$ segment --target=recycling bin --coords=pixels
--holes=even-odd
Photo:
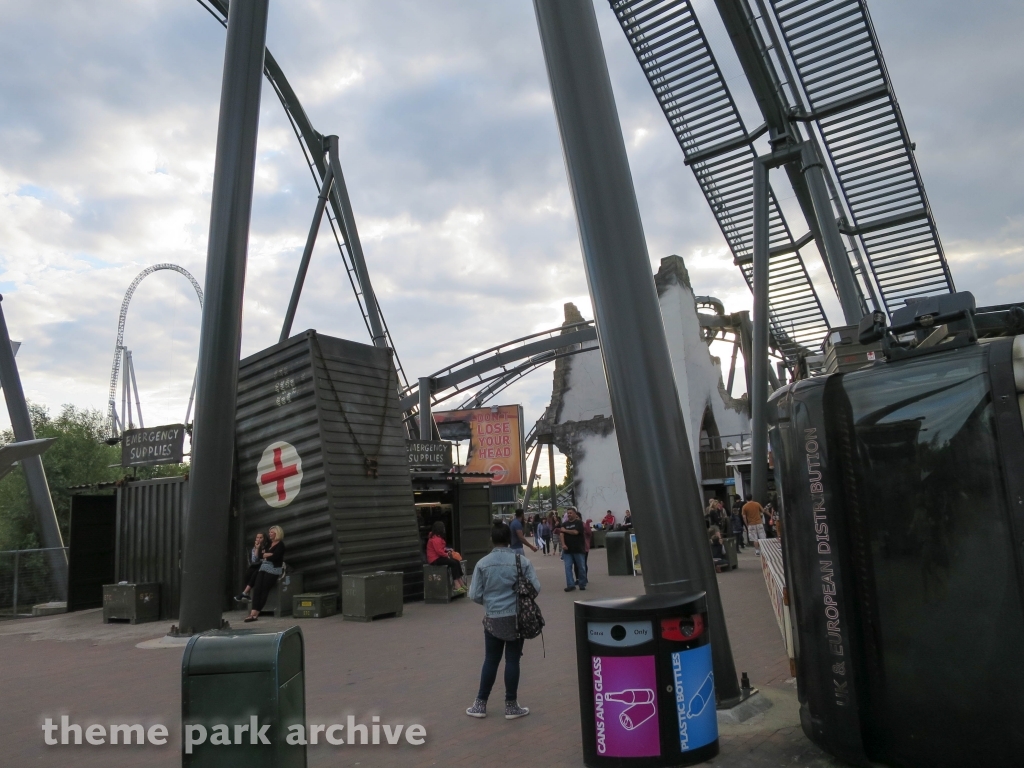
[[[575,603],[576,642],[584,763],[591,768],[651,768],[697,764],[719,754],[716,702],[705,592],[693,594],[671,593]]]
[[[306,746],[287,744],[290,726],[305,726],[304,667],[304,645],[302,632],[297,626],[281,631],[242,630],[209,632],[192,637],[185,649],[182,662],[182,768],[306,768]]]

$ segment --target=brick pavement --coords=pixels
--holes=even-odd
[[[571,603],[582,594],[565,593],[561,561],[531,554],[542,582],[541,605],[547,620],[545,658],[539,640],[527,643],[519,700],[532,709],[529,717],[511,722],[495,716],[476,721],[462,714],[475,695],[482,656],[481,607],[462,599],[450,605],[408,604],[403,617],[366,624],[340,620],[261,620],[259,627],[301,625],[306,643],[307,722],[342,723],[349,714],[366,723],[376,714],[386,723],[422,723],[428,732],[425,746],[318,746],[309,748],[309,766],[522,766],[582,766]],[[72,759],[78,767],[152,766],[158,768],[181,765],[176,739],[180,715],[180,649],[140,650],[134,644],[160,635],[165,625],[101,625],[99,610],[56,617],[0,623],[4,697],[0,698],[0,766],[58,766]],[[776,705],[744,725],[722,725],[720,754],[712,763],[717,766],[828,766],[836,765],[804,737],[798,724],[795,688],[756,557],[742,553],[740,570],[718,576],[737,665]],[[162,722],[172,727],[172,742],[166,747],[44,746],[40,726],[45,715],[57,718],[67,713],[75,723]],[[586,598],[625,596],[642,592],[640,577],[608,577],[602,549],[591,554],[592,580]],[[492,698],[502,700],[501,673]],[[241,614],[231,614],[232,626],[241,626]]]

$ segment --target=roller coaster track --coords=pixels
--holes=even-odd
[[[356,231],[346,228],[339,191],[339,184],[335,183],[330,192],[330,206],[326,212],[341,258],[370,338],[375,345],[391,347],[401,387],[409,385],[389,329],[381,311],[364,265],[360,268],[361,248]],[[268,48],[265,52],[264,74],[278,97],[299,143],[313,179],[318,195],[327,176],[328,164],[325,160],[326,137],[315,129],[294,91]],[[227,25],[228,3],[224,0],[197,0],[223,27]]]
[[[889,313],[913,297],[955,290],[909,139],[864,0],[714,0],[766,122],[751,132],[745,127],[690,0],[608,0],[612,8],[743,273],[749,285],[752,278],[752,167],[755,140],[768,132],[772,144],[804,141],[800,126],[810,126],[809,141],[822,163],[839,229],[847,238],[847,258],[865,300]],[[799,172],[786,168],[810,232],[794,241],[772,192],[770,203],[770,320],[776,344],[791,362],[794,350],[819,347],[827,321],[798,249],[822,237],[805,199]]]
[[[174,264],[166,263],[160,263],[151,266],[140,272],[130,284],[123,299],[119,315],[117,335],[110,379],[108,398],[108,425],[109,437],[113,438],[117,436],[118,430],[115,401],[121,362],[125,328],[128,309],[132,298],[135,291],[144,279],[155,272],[167,270],[176,272],[184,276],[192,284],[202,309],[204,298],[202,288],[193,276],[184,268]]]

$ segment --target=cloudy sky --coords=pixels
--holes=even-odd
[[[591,315],[570,199],[530,0],[272,0],[268,43],[320,132],[340,136],[340,153],[375,288],[409,378],[419,377],[479,349],[560,323],[566,300]],[[157,262],[179,263],[203,282],[225,30],[193,0],[108,0],[93,2],[0,0],[0,293],[12,337],[25,342],[18,358],[28,397],[57,410],[62,403],[104,409],[123,291],[139,271]],[[1023,4],[1016,0],[875,0],[870,7],[958,287],[975,291],[984,304],[1024,299],[1024,103]],[[696,291],[721,297],[731,311],[751,303],[698,187],[605,0],[596,2],[653,265],[672,252],[685,257]],[[243,356],[275,342],[315,198],[313,182],[278,100],[265,83],[244,312]],[[194,291],[182,276],[166,272],[150,276],[134,294],[124,341],[133,350],[147,424],[182,420],[197,353],[199,310]],[[294,326],[363,341],[367,336],[329,230],[323,229]],[[745,114],[751,99],[709,0],[696,6]],[[550,375],[537,373],[506,392],[503,401],[523,403],[531,424],[550,395]]]

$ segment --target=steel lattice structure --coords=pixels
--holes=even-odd
[[[766,133],[773,148],[807,141],[821,159],[839,231],[846,236],[846,259],[856,278],[864,307],[892,312],[909,298],[953,290],[953,284],[913,153],[913,149],[890,82],[864,0],[715,0],[766,123],[749,131],[742,120],[690,0],[608,0],[710,206],[748,285],[752,283],[753,192],[751,163],[757,155],[753,143]],[[818,349],[828,322],[799,250],[814,241],[825,255],[798,164],[786,169],[810,230],[795,241],[772,191],[770,195],[769,307],[774,342],[791,363],[796,351]],[[809,126],[811,135],[804,138],[802,127]]]

